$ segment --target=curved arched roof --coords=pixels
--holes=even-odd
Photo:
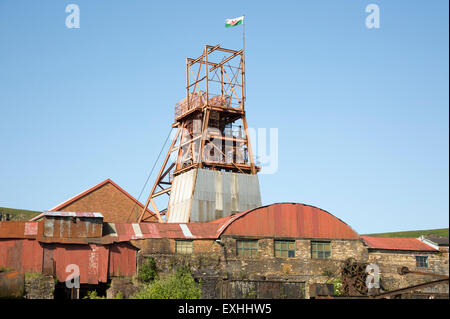
[[[316,207],[308,205],[296,203],[277,203],[271,205],[260,207],[217,220],[212,222],[221,224],[218,229],[217,236],[226,235],[256,236],[261,237],[272,237],[315,238],[340,239],[359,239],[359,235],[348,225],[344,222],[326,211]]]

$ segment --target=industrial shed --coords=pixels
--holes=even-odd
[[[328,283],[339,276],[346,261],[350,259],[362,264],[373,263],[380,265],[384,285],[391,290],[410,286],[424,280],[424,275],[419,278],[397,274],[397,268],[404,265],[416,271],[416,256],[428,256],[428,272],[448,275],[448,258],[436,249],[418,239],[388,238],[361,236],[346,223],[325,210],[310,205],[295,203],[278,203],[249,210],[209,222],[167,223],[138,223],[104,222],[102,214],[91,212],[44,212],[39,222],[0,222],[0,267],[10,267],[27,272],[42,272],[64,281],[67,275],[66,266],[76,262],[80,267],[82,285],[101,285],[120,276],[130,278],[136,274],[145,257],[153,257],[161,274],[170,273],[177,265],[188,264],[197,279],[202,280],[204,298],[247,298],[249,292],[258,298],[309,298],[317,285]],[[448,293],[448,284],[441,289]]]
[[[9,268],[26,273],[41,273],[57,279],[62,285],[74,270],[67,267],[73,265],[78,266],[80,274],[80,284],[97,285],[101,283],[106,283],[114,276],[120,275],[125,276],[133,276],[136,272],[136,260],[137,248],[131,245],[128,240],[122,241],[118,238],[103,237],[102,233],[103,225],[103,217],[100,213],[66,212],[44,212],[41,221],[23,222],[0,222],[0,267]]]
[[[390,290],[395,290],[417,285],[432,281],[449,275],[448,258],[448,254],[444,254],[431,245],[424,242],[417,238],[401,238],[361,236],[368,250],[368,261],[379,266],[382,277],[383,284]],[[417,288],[420,293],[427,292],[431,292],[440,295],[446,294],[448,298],[448,279],[447,282],[427,289]],[[408,273],[403,273],[399,270],[406,267],[408,269]],[[421,295],[416,292],[416,296]]]
[[[328,212],[313,206],[295,203],[279,203],[253,209],[206,223],[165,223],[151,225],[156,229],[144,240],[132,240],[132,244],[140,248],[138,258],[152,256],[157,262],[160,269],[170,271],[167,266],[177,260],[187,260],[193,265],[195,277],[205,279],[205,289],[209,298],[246,298],[245,291],[254,290],[258,297],[275,297],[280,298],[284,295],[294,298],[308,298],[308,284],[315,282],[324,282],[328,278],[322,274],[332,271],[337,272],[342,261],[349,257],[360,259],[367,258],[367,250],[359,236],[350,226]],[[144,227],[141,223],[140,232],[144,233]],[[290,290],[289,294],[279,292]],[[164,236],[157,235],[164,232]],[[286,285],[292,286],[289,290]]]

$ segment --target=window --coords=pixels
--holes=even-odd
[[[329,259],[331,256],[331,246],[330,242],[311,242],[311,257],[314,259]]]
[[[295,241],[289,241],[275,240],[275,257],[279,257],[283,258],[290,257],[295,257]]]
[[[176,243],[176,253],[185,254],[192,254],[193,250],[193,242],[189,240],[177,240]]]
[[[257,256],[258,250],[258,241],[256,240],[237,240],[236,245],[237,243],[237,254],[238,256],[247,257],[253,257]]]
[[[416,256],[416,267],[424,268],[428,268],[428,257],[426,256]]]

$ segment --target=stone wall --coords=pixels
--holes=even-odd
[[[25,276],[25,293],[24,298],[29,299],[54,299],[55,279],[51,276],[45,275],[38,273],[34,273],[28,274],[28,272]]]
[[[145,256],[153,256],[159,272],[163,273],[172,272],[178,265],[188,264],[195,278],[204,279],[204,298],[217,298],[223,281],[276,281],[304,283],[301,295],[309,299],[309,293],[308,284],[313,283],[324,283],[339,275],[343,261],[350,257],[354,257],[357,261],[366,262],[368,257],[367,250],[361,240],[331,240],[331,258],[323,260],[311,258],[311,239],[295,239],[295,257],[283,258],[275,257],[274,246],[274,238],[264,238],[258,239],[258,256],[246,258],[237,255],[236,242],[241,237],[231,236],[222,236],[220,244],[213,240],[193,240],[193,254],[189,255],[175,254],[175,239],[159,239],[137,240],[131,243],[141,249],[138,255],[138,264],[140,264]]]
[[[369,262],[378,265],[380,270],[381,283],[383,287],[389,290],[393,290],[440,279],[432,276],[412,274],[400,275],[397,268],[406,266],[410,271],[427,272],[438,274],[449,275],[449,265],[448,254],[444,254],[440,252],[421,252],[377,250],[370,250],[369,255]],[[449,292],[448,285],[439,285],[433,288],[425,288],[421,290],[428,292],[445,293]],[[418,268],[416,265],[416,256],[428,256],[428,268]]]
[[[132,243],[140,249],[138,260],[139,265],[145,256],[153,256],[159,273],[165,273],[172,272],[178,265],[188,265],[196,279],[203,279],[203,298],[220,298],[224,296],[224,291],[228,289],[230,282],[239,281],[243,283],[233,283],[233,287],[241,287],[258,284],[244,284],[244,282],[277,281],[304,283],[304,296],[309,299],[309,285],[315,283],[329,283],[334,278],[338,278],[344,261],[348,258],[353,257],[359,262],[377,264],[380,268],[382,284],[388,291],[439,279],[435,277],[410,274],[401,276],[397,271],[398,267],[406,266],[413,271],[422,271],[448,275],[449,271],[448,251],[440,252],[384,251],[371,250],[360,240],[346,240],[336,239],[328,240],[331,244],[331,257],[327,259],[312,259],[311,254],[311,239],[295,238],[295,257],[283,258],[275,257],[274,245],[276,238],[258,238],[258,254],[254,257],[242,257],[237,255],[236,240],[253,238],[226,235],[221,237],[220,243],[214,240],[193,240],[193,254],[185,255],[176,253],[176,239],[159,239],[137,240]],[[415,255],[428,256],[429,267],[425,269],[416,267]],[[422,289],[425,292],[448,293],[448,283],[431,288]],[[228,292],[229,296],[240,292]]]
[[[123,299],[127,299],[137,292],[138,292],[141,287],[129,277],[115,277],[111,279],[111,284],[110,288],[106,291],[107,295],[106,294],[107,299],[118,299],[120,294]]]

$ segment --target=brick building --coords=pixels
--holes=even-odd
[[[110,179],[108,179],[100,183],[63,202],[52,208],[48,211],[73,212],[98,212],[102,214],[105,222],[129,223],[136,222],[144,206],[127,192]],[[151,217],[147,220],[150,222],[156,222],[157,218],[150,210],[147,211]],[[31,220],[39,220],[43,215],[41,214]]]

